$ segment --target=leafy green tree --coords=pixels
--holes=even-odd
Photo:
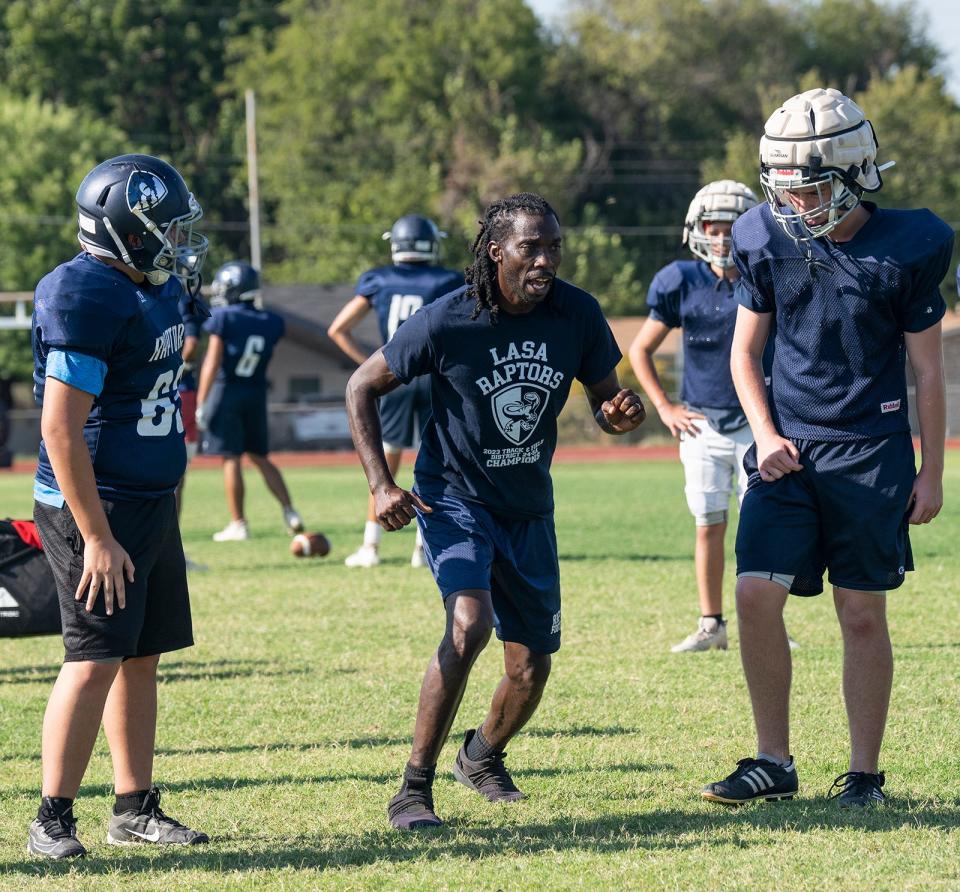
[[[0,6],[0,80],[13,95],[32,96],[81,110],[86,118],[106,121],[127,135],[118,152],[138,146],[175,164],[203,205],[208,227],[214,234],[215,253],[247,251],[244,229],[217,228],[218,222],[244,220],[243,112],[236,98],[224,91],[231,41],[245,33],[262,43],[283,19],[276,3],[259,0],[235,0],[230,4],[209,4],[180,0],[8,0]]]
[[[257,89],[262,191],[268,197],[270,225],[266,234],[270,276],[275,279],[340,280],[351,277],[366,265],[384,261],[384,248],[377,235],[399,214],[418,211],[434,215],[455,236],[454,244],[471,242],[480,210],[490,199],[522,188],[542,190],[564,207],[567,183],[581,162],[578,142],[557,140],[538,116],[542,80],[549,48],[532,12],[521,0],[453,0],[440,4],[424,0],[334,0],[320,5],[299,0],[285,7],[291,23],[277,31],[272,47],[238,40],[236,53],[247,61],[233,73],[236,90],[251,84]]]
[[[99,161],[122,150],[127,140],[117,129],[72,109],[54,106],[33,98],[21,99],[0,92],[0,156],[4,159],[0,184],[0,291],[32,291],[41,276],[80,250],[76,240],[77,225],[74,199],[77,187],[85,174]],[[0,339],[0,377],[28,377],[32,370],[28,333],[5,331]]]

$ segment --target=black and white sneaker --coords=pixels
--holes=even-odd
[[[491,802],[510,802],[522,799],[524,795],[515,785],[504,764],[506,752],[496,752],[484,759],[474,760],[469,759],[466,754],[468,744],[476,732],[472,729],[466,732],[465,739],[457,755],[453,769],[453,774],[458,781],[479,793]]]
[[[798,791],[798,777],[792,755],[788,766],[784,767],[777,763],[763,759],[749,758],[739,760],[735,771],[722,781],[709,784],[703,788],[701,794],[704,799],[724,804],[739,805],[758,800],[791,800]]]
[[[44,797],[38,817],[30,824],[26,849],[29,854],[54,859],[59,859],[85,856],[87,851],[77,838],[76,822],[73,816],[72,806],[65,811],[59,812],[49,797]]]
[[[150,789],[138,811],[131,810],[111,815],[107,837],[107,842],[113,845],[153,844],[162,845],[195,845],[209,842],[209,838],[206,834],[187,827],[166,815],[160,808],[160,792],[155,785]]]
[[[885,802],[885,796],[881,789],[885,782],[885,776],[883,772],[875,774],[863,772],[846,772],[835,779],[828,797],[830,799],[837,799],[840,808],[863,808],[881,804]]]

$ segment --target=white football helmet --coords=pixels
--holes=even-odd
[[[833,230],[860,201],[863,192],[877,192],[882,186],[881,171],[892,166],[894,161],[878,166],[876,162],[878,143],[872,126],[856,103],[835,89],[818,88],[790,97],[766,122],[760,145],[761,185],[774,217],[788,235],[798,241],[821,237]],[[795,209],[790,202],[790,192],[816,192],[816,202]]]
[[[732,262],[729,236],[708,235],[703,228],[705,222],[733,222],[742,214],[759,203],[757,197],[748,186],[733,180],[718,180],[705,185],[696,194],[690,204],[686,216],[682,239],[683,243],[688,245],[693,254],[712,265],[722,268],[728,268]]]

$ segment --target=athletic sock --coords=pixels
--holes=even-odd
[[[42,821],[44,818],[65,817],[69,820],[72,819],[72,808],[74,801],[72,798],[62,797],[42,797],[40,806],[38,810],[37,818]]]
[[[467,745],[465,753],[466,757],[472,761],[481,761],[488,758],[496,753],[495,747],[494,749],[483,736],[481,728],[477,728],[475,733]]]
[[[760,752],[758,755],[758,760],[763,760],[768,761],[780,766],[782,768],[787,769],[791,767],[793,762],[792,758],[782,759],[766,753]]]
[[[721,614],[703,615],[702,614],[701,619],[712,619],[716,620],[718,624],[723,624],[724,621],[722,612]]]
[[[379,524],[373,521],[366,521],[364,530],[363,545],[366,547],[377,548],[381,540],[382,533],[382,529]]]
[[[125,812],[130,811],[139,812],[147,795],[150,790],[143,790],[124,794],[116,794],[116,799],[114,809],[114,814],[119,815]]]
[[[428,789],[431,787],[435,776],[436,766],[423,767],[417,766],[408,763],[405,767],[403,777],[405,786],[409,788]]]

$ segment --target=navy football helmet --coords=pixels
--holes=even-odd
[[[193,224],[202,217],[202,209],[175,168],[158,158],[140,154],[128,154],[109,159],[98,165],[85,176],[76,195],[79,225],[78,239],[91,253],[117,260],[145,274],[152,284],[162,284],[172,275],[180,279],[188,288],[195,289],[199,284],[200,270],[208,249],[208,239],[193,230]]]
[[[257,302],[261,294],[261,286],[259,272],[249,264],[241,261],[231,261],[218,269],[211,284],[211,306],[222,306],[244,302]]]
[[[440,253],[440,239],[448,237],[446,233],[439,230],[434,221],[419,215],[407,215],[398,219],[393,225],[390,231],[383,234],[382,239],[390,241],[392,263],[406,262],[437,263]]]

